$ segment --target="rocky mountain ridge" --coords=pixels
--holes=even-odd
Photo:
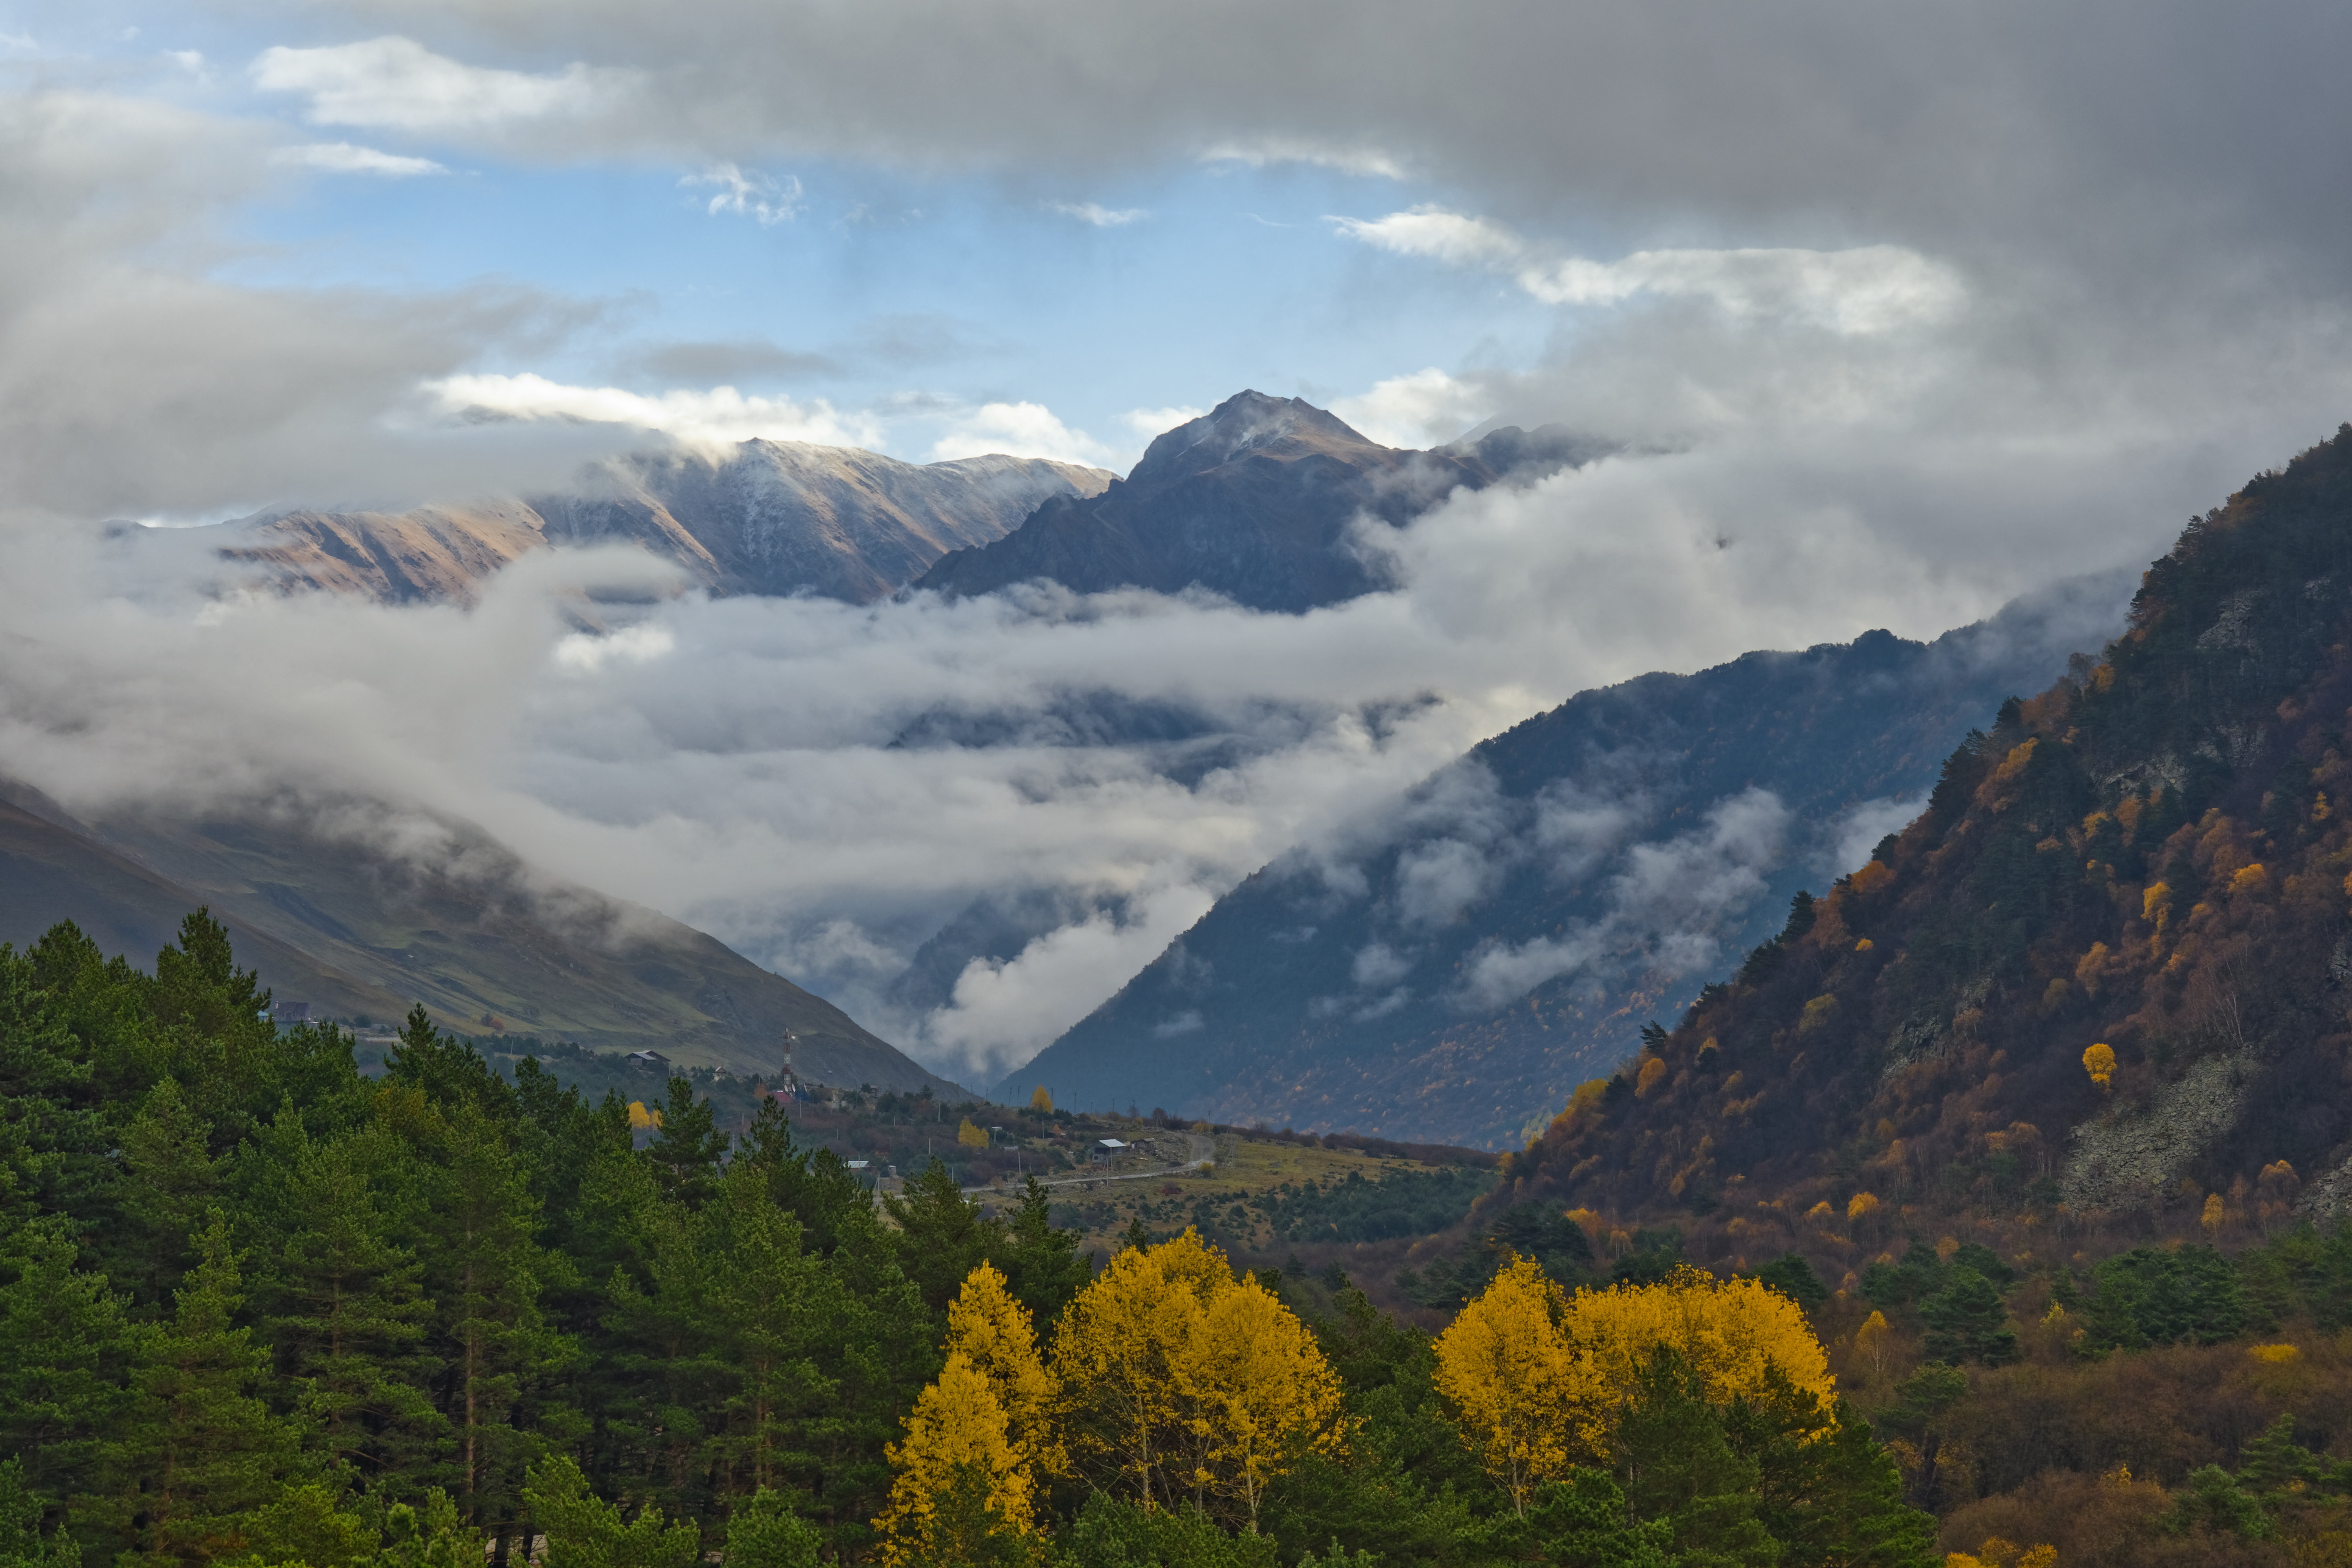
[[[1389,586],[1381,562],[1354,547],[1352,526],[1360,516],[1401,524],[1458,489],[1528,480],[1601,456],[1609,447],[1555,425],[1532,433],[1509,426],[1473,442],[1418,452],[1384,447],[1305,401],[1244,391],[1202,416],[1158,436],[1129,476],[1096,495],[1056,497],[1000,540],[947,554],[915,580],[914,587],[953,596],[977,595],[1040,578],[1084,593],[1131,586],[1168,593],[1202,588],[1255,609],[1296,612]]]
[[[753,439],[719,458],[685,450],[634,455],[595,465],[572,491],[462,506],[429,506],[401,512],[277,512],[192,532],[217,560],[241,577],[282,590],[320,589],[394,602],[427,600],[471,601],[488,577],[522,555],[554,544],[635,544],[683,569],[689,581],[714,594],[814,595],[862,604],[889,596],[947,552],[1003,538],[1047,500],[1096,496],[1113,479],[1108,472],[1047,460],[990,455],[919,465],[856,449]]]

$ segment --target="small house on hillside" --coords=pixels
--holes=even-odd
[[[629,1053],[625,1059],[632,1067],[648,1071],[659,1068],[667,1068],[669,1064],[668,1058],[656,1051],[646,1050]]]
[[[1113,1164],[1120,1154],[1128,1150],[1131,1145],[1125,1142],[1115,1138],[1105,1137],[1097,1140],[1090,1156],[1095,1163]]]

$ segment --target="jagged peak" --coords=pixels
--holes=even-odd
[[[1384,450],[1327,411],[1297,398],[1276,398],[1249,389],[1226,400],[1207,414],[1179,426],[1156,438],[1129,476],[1130,482],[1163,481],[1214,468],[1249,451],[1266,451],[1277,455],[1296,455],[1304,450],[1360,449]]]

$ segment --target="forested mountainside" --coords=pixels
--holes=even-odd
[[[814,594],[860,604],[888,596],[947,552],[999,539],[1047,500],[1097,496],[1114,477],[1106,471],[1048,460],[991,455],[919,465],[854,449],[752,439],[719,459],[691,452],[635,455],[595,465],[569,491],[504,501],[426,507],[401,513],[305,511],[274,514],[194,531],[170,546],[203,548],[231,567],[281,588],[316,588],[395,601],[431,599],[471,601],[485,579],[520,555],[553,544],[635,544],[682,568],[691,581],[715,594]]]
[[[1618,1075],[1589,1083],[1514,1165],[1514,1192],[1625,1217],[1681,1215],[1695,1258],[1753,1256],[1797,1244],[1846,1273],[1906,1233],[1974,1223],[2004,1249],[2075,1249],[2087,1234],[2197,1236],[2294,1211],[2334,1216],[2352,1201],[2352,824],[2343,808],[2352,764],[2352,426],[2201,517],[2145,576],[2127,629],[2099,663],[2001,712],[1949,755],[1926,811],[1819,899],[1797,899],[1785,926]]]
[[[1795,890],[1839,868],[1843,841],[1897,803],[1923,797],[1946,750],[2011,693],[2043,685],[2074,651],[2098,646],[2121,622],[2126,580],[2074,582],[1923,645],[1882,632],[1800,653],[1759,653],[1693,675],[1654,674],[1582,695],[1478,747],[1382,816],[1285,857],[1245,881],[1123,989],[997,1088],[1002,1100],[1046,1083],[1062,1103],[1089,1107],[1163,1106],[1186,1115],[1499,1147],[1521,1145],[1582,1081],[1632,1054],[1646,1020],[1673,1014],[1772,929]]]
[[[947,555],[915,581],[915,587],[956,595],[976,595],[1036,578],[1085,593],[1132,586],[1171,593],[1202,587],[1253,608],[1292,612],[1336,602],[1386,586],[1377,564],[1351,547],[1349,527],[1361,514],[1400,523],[1459,488],[1480,488],[1508,477],[1531,478],[1601,455],[1608,448],[1554,426],[1532,433],[1507,427],[1475,442],[1415,453],[1383,447],[1306,402],[1244,391],[1205,415],[1159,436],[1128,476],[1096,496],[1051,499],[1003,539]]]
[[[167,945],[186,911],[206,905],[234,932],[281,1005],[307,1004],[311,1016],[394,1019],[420,1002],[444,1026],[470,1034],[530,1033],[610,1051],[656,1050],[682,1062],[755,1072],[774,1070],[784,1030],[799,1036],[798,1070],[818,1082],[964,1095],[962,1089],[929,1072],[835,1007],[690,927],[583,888],[549,883],[481,831],[454,823],[413,823],[423,832],[405,851],[324,831],[305,820],[261,815],[185,820],[134,815],[96,825],[78,820],[31,790],[0,780],[0,941],[29,944],[58,918],[72,918],[110,952],[152,953]]]

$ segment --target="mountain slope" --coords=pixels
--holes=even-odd
[[[388,601],[472,598],[483,580],[521,554],[553,544],[635,543],[682,567],[691,580],[713,593],[784,595],[805,592],[862,604],[889,595],[949,551],[1001,538],[1045,501],[1097,495],[1113,478],[1104,471],[1044,460],[993,455],[919,465],[854,449],[755,440],[740,444],[721,460],[688,452],[634,455],[600,465],[573,492],[463,507],[427,507],[399,514],[287,512],[194,531],[219,559],[280,587],[355,592]]]
[[[1296,612],[1384,587],[1378,567],[1349,547],[1349,526],[1361,514],[1400,523],[1459,487],[1479,488],[1511,476],[1532,476],[1598,456],[1603,449],[1553,427],[1531,434],[1509,427],[1475,443],[1416,453],[1383,447],[1304,401],[1243,392],[1205,415],[1157,437],[1128,477],[1094,497],[1071,496],[1046,502],[1015,531],[992,543],[947,555],[915,581],[915,588],[972,596],[1028,580],[1047,579],[1083,593],[1133,586],[1171,593],[1200,586],[1256,609]]]
[[[1706,1209],[1736,1196],[1746,1235],[1698,1221],[1696,1256],[1765,1248],[1808,1209],[1847,1254],[1884,1229],[1871,1205],[1904,1204],[1905,1225],[2010,1224],[2138,1238],[2263,1223],[2296,1202],[2326,1213],[2352,1206],[2352,926],[2346,891],[2352,864],[2352,425],[2196,522],[2145,577],[2128,628],[2097,665],[2002,712],[1949,756],[1926,812],[1751,956],[1737,981],[1710,990],[1633,1073],[1591,1087],[1515,1164],[1517,1194],[1629,1216]]]
[[[1654,674],[1581,695],[1491,740],[1418,788],[1388,816],[1274,862],[1232,893],[1118,994],[997,1087],[1000,1099],[1044,1083],[1070,1106],[1164,1106],[1180,1113],[1487,1146],[1520,1144],[1579,1081],[1630,1054],[1647,1019],[1671,1016],[1737,953],[1770,932],[1791,893],[1889,826],[1933,783],[1944,751],[2010,692],[2042,685],[2076,647],[2094,646],[2120,621],[2123,581],[2084,581],[1924,645],[1880,632],[1795,653],[1758,653],[1696,675]]]
[[[772,1071],[785,1029],[797,1034],[799,1070],[822,1083],[931,1091],[961,1100],[966,1092],[922,1069],[835,1008],[687,926],[577,887],[548,884],[481,833],[441,826],[439,838],[404,856],[310,831],[293,821],[245,821],[79,822],[27,790],[0,804],[0,939],[26,945],[58,919],[72,918],[108,950],[143,958],[169,942],[186,912],[206,905],[231,928],[244,962],[256,966],[280,1004],[307,1002],[320,1015],[392,1018],[421,1000],[441,1023],[467,1033],[509,1031],[562,1038],[603,1050],[656,1049],[682,1061]]]

